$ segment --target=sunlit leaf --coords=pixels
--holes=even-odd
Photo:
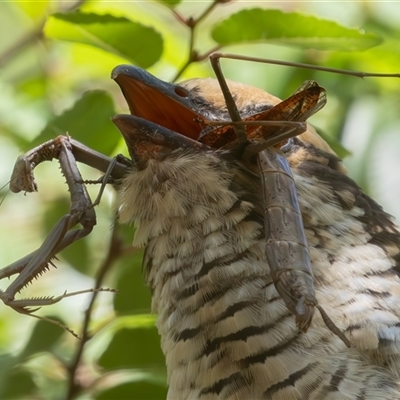
[[[381,43],[382,39],[373,33],[366,33],[360,30],[345,27],[333,21],[326,20],[298,13],[286,13],[279,10],[270,10],[255,8],[240,11],[221,22],[212,30],[212,38],[222,46],[247,42],[264,42],[294,45],[309,48],[328,50],[344,50],[348,51],[363,50]]]
[[[41,0],[39,1],[28,1],[14,2],[17,6],[21,8],[29,17],[33,19],[37,19],[41,17],[44,17],[45,15],[48,11],[51,4],[51,1],[47,0]]]
[[[152,28],[130,20],[123,17],[116,17],[108,14],[104,15],[92,13],[86,13],[74,12],[76,13],[63,14],[57,13],[50,17],[47,22],[45,28],[45,33],[49,38],[67,41],[83,43],[97,47],[109,52],[112,52],[144,68],[147,68],[154,64],[161,56],[163,49],[163,41],[161,35]]]
[[[32,77],[29,77],[25,80],[19,82],[18,89],[23,93],[27,95],[33,99],[37,101],[37,99],[43,99],[46,95],[46,88],[47,90],[46,82],[46,78],[44,74],[38,74]]]
[[[182,0],[156,0],[159,2],[172,8],[173,7],[174,7],[180,3],[181,3]]]
[[[96,150],[105,154],[110,154],[114,149],[120,140],[120,136],[109,118],[115,114],[112,100],[108,93],[101,91],[91,91],[83,94],[81,98],[75,103],[73,107],[67,110],[61,115],[54,118],[34,141],[33,145],[38,145],[59,135],[64,135],[68,132],[69,135],[75,139]]]

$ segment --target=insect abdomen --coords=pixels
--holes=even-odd
[[[317,303],[315,296],[310,258],[294,182],[292,174],[286,158],[278,151],[271,147],[258,154],[263,191],[265,220],[266,254],[271,270],[271,274],[276,287],[288,308],[296,317],[297,327],[305,333],[310,326],[314,312],[314,307]]]

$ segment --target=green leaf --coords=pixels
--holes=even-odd
[[[346,51],[363,50],[381,43],[383,39],[372,33],[366,33],[361,30],[344,27],[333,21],[325,20],[319,18],[298,13],[285,13],[279,10],[268,10],[256,8],[239,11],[220,23],[213,29],[212,34],[213,39],[222,46],[247,42],[264,42],[293,45],[323,50],[342,50]]]
[[[160,347],[160,338],[155,327],[140,327],[133,329],[124,328],[117,331],[114,336],[108,347],[101,356],[99,360],[99,365],[106,369],[112,370],[129,368],[161,370],[165,368],[165,362],[164,357]]]
[[[124,400],[164,400],[167,396],[167,389],[166,385],[163,386],[144,381],[134,382],[125,383],[121,385],[114,387],[101,393],[100,395],[96,396],[96,400],[117,400],[115,399]]]
[[[10,375],[14,373],[16,369],[20,370],[20,362],[19,357],[17,357],[7,353],[0,353],[0,372],[1,370],[0,377],[0,398],[5,398],[5,393],[9,390],[8,384],[10,377]]]
[[[137,254],[124,257],[118,261],[118,266],[116,266],[116,270],[121,272],[120,273],[116,287],[118,291],[114,298],[114,307],[116,312],[120,314],[135,313],[150,313],[151,296],[149,288],[145,284],[141,266],[143,254],[142,252],[138,252]]]
[[[30,17],[35,20],[36,20],[44,16],[45,16],[45,14],[49,12],[49,8],[51,7],[51,1],[47,0],[40,0],[42,1],[38,1],[30,2],[32,1],[22,2],[15,2],[16,5],[20,8]]]
[[[45,33],[49,38],[73,42],[77,42],[87,44],[111,52],[132,62],[143,68],[147,68],[154,64],[161,56],[163,49],[163,41],[161,35],[151,27],[148,27],[123,17],[116,17],[108,14],[104,15],[92,13],[87,13],[73,12],[75,13],[63,14],[59,13],[55,14],[48,19],[45,28]]]
[[[60,337],[64,334],[64,330],[59,327],[48,322],[39,320],[36,324],[28,341],[21,353],[19,358],[23,359],[37,353],[51,350],[52,346],[56,344]],[[45,317],[59,321],[60,317],[50,316]]]
[[[0,392],[1,398],[9,400],[14,399],[25,399],[30,398],[34,398],[33,392],[36,388],[32,375],[27,371],[22,370],[18,368],[12,370],[8,376],[4,387],[2,387]],[[28,395],[31,394],[31,396]]]
[[[65,111],[64,113],[50,121],[45,128],[35,140],[33,146],[40,144],[59,135],[64,135],[68,132],[71,137],[104,154],[109,155],[116,147],[120,139],[118,132],[110,120],[111,116],[116,115],[111,97],[106,92],[100,91],[91,91],[83,94],[81,98],[76,102],[72,108]]]
[[[181,3],[181,0],[157,0],[158,2],[163,4],[171,8],[173,8],[174,7],[180,3]]]

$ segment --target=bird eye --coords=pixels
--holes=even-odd
[[[182,88],[184,87],[176,86],[174,90],[177,95],[181,97],[185,98],[189,96],[189,93],[186,89]]]

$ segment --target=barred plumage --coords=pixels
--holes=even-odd
[[[152,308],[158,315],[157,323],[168,370],[169,399],[211,399],[334,400],[400,399],[400,281],[398,276],[400,255],[400,234],[388,215],[347,176],[340,161],[328,146],[311,128],[296,139],[285,153],[293,172],[310,252],[318,302],[350,340],[352,345],[349,350],[341,340],[329,331],[317,313],[306,335],[297,331],[294,319],[274,287],[265,255],[264,219],[259,177],[227,151],[187,148],[168,148],[157,143],[163,151],[136,151],[128,138],[142,134],[137,130],[125,130],[124,135],[136,159],[138,168],[126,177],[120,197],[121,221],[134,222],[137,228],[134,245],[146,247],[144,261],[147,283],[152,292]],[[227,118],[222,97],[215,80],[194,80],[182,84],[183,104],[211,119]],[[237,104],[244,116],[277,103],[277,99],[260,90],[240,84],[229,83]],[[157,99],[153,99],[153,110],[144,117],[190,137],[194,133],[181,131],[185,121],[179,126],[158,115],[171,111],[157,109]],[[132,77],[129,71],[118,69],[113,76],[123,88]],[[124,91],[133,114],[141,96]],[[166,87],[163,83],[164,103],[168,99]],[[162,127],[153,135],[162,134]]]

